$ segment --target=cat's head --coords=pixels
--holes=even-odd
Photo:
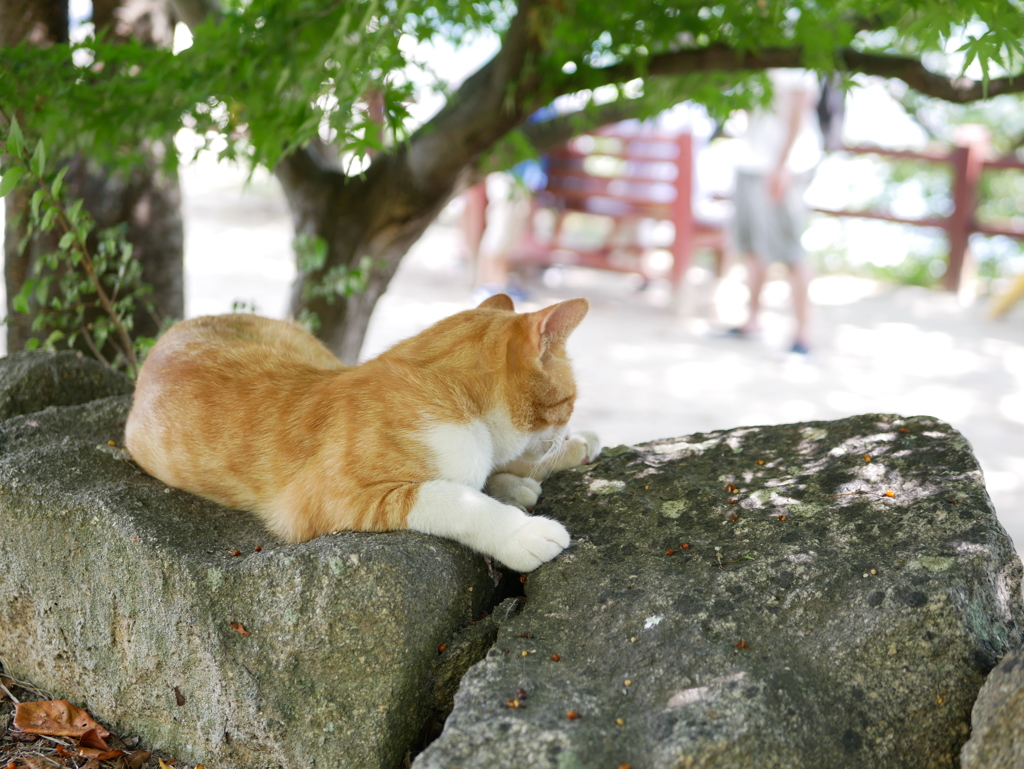
[[[576,397],[576,384],[570,361],[566,352],[566,340],[587,314],[589,307],[587,300],[582,298],[565,301],[531,313],[515,314],[512,301],[507,295],[499,294],[484,300],[474,312],[487,311],[488,315],[493,314],[497,332],[491,338],[501,339],[504,344],[492,344],[484,352],[513,427],[518,431],[533,435],[537,442],[556,442],[565,435]]]

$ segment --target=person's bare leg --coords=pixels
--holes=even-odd
[[[788,270],[795,321],[794,348],[802,348],[806,350],[809,346],[808,323],[809,307],[808,288],[810,277],[809,269],[802,263],[790,265]]]
[[[748,275],[747,283],[750,294],[747,320],[740,328],[741,333],[754,333],[760,330],[759,322],[761,294],[767,271],[767,266],[753,254],[746,254],[746,260]]]

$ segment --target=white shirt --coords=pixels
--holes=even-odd
[[[804,103],[798,133],[786,159],[786,164],[792,173],[800,173],[814,169],[822,159],[822,140],[816,110],[819,94],[818,78],[814,72],[800,69],[770,69],[766,72],[772,84],[774,99],[768,107],[756,109],[750,114],[746,131],[737,144],[737,170],[749,173],[768,174],[775,170],[785,149],[789,135],[789,122],[793,100],[803,95]]]

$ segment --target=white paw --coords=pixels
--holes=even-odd
[[[509,541],[497,558],[510,568],[522,572],[528,572],[537,568],[542,564],[553,559],[570,544],[570,535],[562,524],[554,520],[538,516],[532,516],[527,518],[525,523],[513,532]]]
[[[496,473],[489,478],[485,487],[485,492],[492,497],[506,504],[512,505],[524,510],[531,510],[536,504],[541,492],[541,486],[537,481],[531,478],[525,478],[509,473]]]
[[[564,469],[590,463],[596,459],[601,450],[600,440],[594,432],[582,431],[570,435],[559,452],[557,462],[554,469]]]
[[[602,447],[600,439],[596,433],[589,431],[580,431],[572,435],[570,440],[579,440],[585,444],[585,457],[581,464],[588,464],[596,460],[601,453]]]

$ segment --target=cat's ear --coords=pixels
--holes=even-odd
[[[534,323],[532,335],[537,345],[538,352],[542,352],[554,343],[564,341],[580,323],[586,315],[589,309],[589,302],[584,298],[578,298],[556,304],[532,314]]]
[[[495,294],[486,299],[479,305],[477,309],[486,308],[510,311],[514,311],[513,301],[507,294]]]

